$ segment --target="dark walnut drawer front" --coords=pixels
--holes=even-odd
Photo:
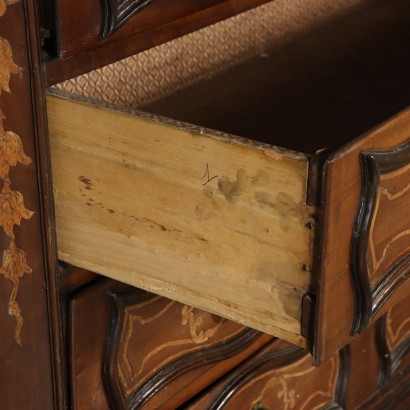
[[[70,304],[70,368],[73,408],[77,410],[132,409],[175,409],[199,393],[245,360],[270,341],[272,337],[236,323],[177,302],[107,279],[103,279],[89,286],[74,296]]]
[[[307,353],[281,340],[274,340],[260,350],[201,394],[186,407],[190,410],[246,410],[291,409],[297,410],[318,409],[370,409],[374,410],[397,409],[408,409],[410,402],[409,390],[410,382],[410,326],[408,318],[408,306],[399,303],[373,324],[347,346],[326,360],[318,367],[313,366]]]
[[[49,45],[52,54],[57,53],[56,57],[62,61],[56,60],[49,71],[54,72],[53,77],[58,81],[65,77],[74,76],[155,46],[268,2],[268,0],[106,0],[73,1],[69,0],[44,0],[43,5],[43,24],[49,30],[57,44]]]
[[[410,398],[407,394],[410,380],[410,324],[408,318],[408,305],[399,303],[366,329],[346,347],[326,360],[318,367],[313,366],[308,352],[289,343],[197,309],[108,279],[100,279],[84,287],[71,298],[69,311],[70,369],[72,408],[76,410],[137,409],[173,409],[180,408],[204,410],[228,409],[237,410],[276,409],[289,408],[297,410],[320,408],[366,409],[407,408]],[[70,276],[85,273],[70,267]]]
[[[409,2],[399,0],[392,2],[373,2],[355,13],[318,30],[268,55],[245,63],[211,79],[194,85],[143,108],[145,112],[118,108],[61,93],[47,96],[59,251],[60,259],[130,284],[245,324],[301,346],[311,345],[317,363],[332,355],[396,302],[409,296],[410,198],[410,111],[405,110],[410,100],[409,53],[404,53],[410,37]]]

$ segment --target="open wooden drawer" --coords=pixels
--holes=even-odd
[[[121,108],[54,91],[47,96],[59,253],[60,259],[153,292],[237,321],[303,346],[311,345],[317,363],[338,350],[390,306],[410,294],[410,252],[410,111],[404,110],[410,101],[410,55],[406,52],[410,37],[410,9],[406,1],[373,3],[270,54],[245,63],[215,77],[191,86],[143,109],[154,114]]]

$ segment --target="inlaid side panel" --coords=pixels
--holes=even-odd
[[[176,408],[234,367],[269,341],[271,337],[227,320],[185,305],[109,280],[103,279],[89,287],[74,298],[71,304],[72,369],[73,401],[75,409],[123,409],[160,408],[166,404],[170,408]]]
[[[354,279],[356,295],[356,307],[353,333],[361,331],[396,289],[410,277],[410,140],[392,150],[382,151],[367,151],[360,154],[362,169],[362,188],[360,201],[352,243],[352,271]]]
[[[50,203],[51,205],[48,176],[45,116],[40,60],[36,2],[31,0],[0,0],[0,312],[1,334],[0,357],[0,407],[7,410],[24,409],[30,410],[64,408],[63,380],[61,370],[61,355],[56,353],[59,345],[57,298],[54,276],[49,275],[55,265],[56,258],[52,248],[54,244]]]
[[[311,366],[311,356],[301,349],[289,345],[282,341],[277,340],[273,342],[260,353],[237,369],[229,376],[219,383],[189,408],[191,410],[209,409],[216,410],[222,409],[227,410],[231,409],[240,410],[250,409],[254,410],[271,409],[320,409],[340,408],[344,407],[350,369],[350,358],[349,349],[345,349],[324,363],[318,368]]]
[[[4,115],[0,108],[0,176],[3,185],[0,197],[0,225],[9,241],[8,249],[4,250],[0,272],[4,277],[12,282],[13,286],[8,304],[8,313],[16,319],[16,325],[14,336],[17,343],[22,347],[21,333],[24,321],[17,297],[21,278],[32,271],[26,260],[26,252],[16,245],[15,226],[19,226],[23,219],[30,219],[34,214],[24,206],[24,198],[22,193],[13,189],[10,174],[10,169],[18,164],[25,166],[29,165],[32,161],[24,152],[22,141],[19,135],[12,131],[6,131],[4,127]],[[23,69],[13,61],[13,52],[10,43],[0,36],[0,97],[2,91],[12,94],[10,87],[10,78],[13,73],[22,76]],[[5,14],[5,4],[0,9],[0,13]]]

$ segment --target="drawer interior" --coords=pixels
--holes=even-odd
[[[180,90],[165,98],[142,106],[142,110],[187,122],[208,127],[274,145],[310,154],[325,149],[333,150],[366,132],[408,107],[410,100],[410,55],[407,51],[410,38],[410,7],[408,2],[401,0],[388,2],[372,1],[366,6],[338,20],[333,21],[293,41],[222,73]]]
[[[142,111],[118,107],[61,92],[49,91],[48,108],[59,255],[65,261],[240,322],[303,346],[307,344],[301,328],[302,300],[306,293],[315,293],[315,281],[312,275],[315,222],[320,210],[307,202],[310,159],[320,150],[334,150],[408,106],[410,93],[408,48],[410,31],[408,2],[396,0],[391,2],[372,2],[356,12],[293,41],[285,46],[142,107]]]

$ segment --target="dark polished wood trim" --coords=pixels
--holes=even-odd
[[[406,369],[393,377],[388,384],[382,386],[362,403],[356,410],[407,410],[410,405],[410,397],[409,393],[410,389],[410,365]]]
[[[300,359],[307,354],[305,350],[295,346],[284,350],[264,355],[246,365],[239,374],[228,382],[217,396],[208,410],[221,410],[235,393],[239,391],[241,387],[247,384],[252,379],[262,374],[267,371],[277,368],[283,367],[292,363]]]
[[[129,286],[124,286],[106,292],[107,294],[110,310],[110,320],[107,334],[104,359],[103,364],[103,371],[105,384],[108,398],[113,408],[120,410],[128,408],[127,398],[123,392],[120,381],[117,374],[117,358],[119,353],[121,336],[125,315],[125,308],[135,303],[136,297],[140,303],[152,299],[154,295],[138,289],[130,290]]]
[[[367,255],[369,246],[371,224],[374,216],[381,175],[400,169],[410,163],[410,140],[392,150],[384,151],[366,151],[359,154],[362,168],[362,187],[352,241],[351,250],[351,269],[353,277],[356,300],[352,331],[353,335],[361,332],[393,293],[410,277],[410,252],[406,253],[402,258],[395,262],[372,287],[370,280],[369,264]]]
[[[239,353],[248,347],[260,337],[261,333],[255,330],[247,328],[238,335],[226,341],[217,344],[209,348],[189,354],[181,358],[174,361],[160,370],[152,377],[132,394],[129,400],[129,409],[139,409],[160,389],[161,389],[178,377],[202,366],[215,363],[231,357]]]
[[[156,296],[143,291],[126,286],[111,290],[107,292],[111,315],[106,344],[104,366],[104,373],[107,393],[112,407],[118,409],[138,409],[144,406],[159,390],[164,388],[174,380],[193,370],[233,357],[246,349],[262,336],[261,332],[248,328],[229,338],[205,348],[185,354],[162,367],[157,372],[141,385],[128,397],[124,394],[118,375],[117,365],[126,308],[135,304],[136,299],[140,304]]]
[[[267,372],[287,366],[298,361],[306,355],[306,350],[293,346],[284,350],[263,355],[255,360],[249,362],[241,371],[237,376],[229,380],[217,396],[216,396],[208,410],[222,410],[229,401],[241,388],[254,379]],[[334,400],[324,407],[325,410],[341,409],[345,408],[346,398],[350,375],[350,347],[348,346],[339,352],[339,370],[335,392]]]
[[[29,54],[31,71],[33,75],[32,82],[32,98],[34,113],[36,152],[38,160],[38,180],[42,226],[42,235],[45,264],[46,284],[48,292],[50,331],[50,337],[53,365],[55,402],[58,408],[64,408],[68,405],[67,388],[67,355],[65,333],[61,330],[65,328],[63,317],[65,308],[61,300],[59,267],[55,226],[54,199],[53,195],[49,145],[48,140],[48,129],[45,99],[45,75],[41,60],[41,36],[39,22],[39,6],[37,1],[25,1],[26,14],[31,20],[31,24],[26,24],[27,36],[29,43]]]
[[[333,405],[337,408],[346,409],[346,398],[348,390],[351,371],[351,349],[349,344],[346,347],[339,351],[339,360],[340,365],[338,378],[336,388],[335,399]]]
[[[107,38],[117,30],[133,16],[139,12],[143,8],[155,0],[103,0],[103,11],[102,24],[100,38],[103,39]]]
[[[115,33],[107,39],[98,47],[81,53],[66,59],[55,59],[51,60],[46,63],[46,81],[48,87],[93,70],[174,39],[243,12],[251,8],[265,4],[269,0],[226,0],[192,14],[165,23],[142,32],[136,33],[123,38],[119,35],[119,31]],[[118,34],[119,38],[114,41],[114,37]],[[127,28],[124,25],[122,29]]]
[[[393,351],[390,350],[387,339],[387,328],[388,312],[376,321],[376,333],[375,331],[376,344],[381,363],[381,368],[379,382],[381,386],[387,385],[391,380],[393,374],[407,354],[410,353],[410,336],[406,337]]]

